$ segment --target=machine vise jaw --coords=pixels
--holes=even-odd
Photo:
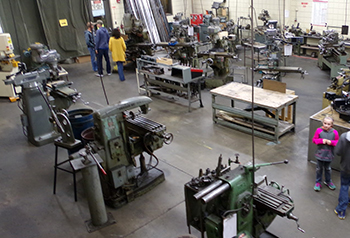
[[[118,104],[111,106],[98,110],[98,114],[102,117],[106,117],[120,113],[129,110],[139,107],[140,107],[142,113],[145,114],[148,112],[149,108],[148,106],[152,101],[153,100],[148,97],[144,96],[136,96],[138,97],[134,97],[123,100]]]
[[[31,84],[36,82],[41,83],[48,81],[46,80],[50,78],[50,74],[47,70],[44,70],[40,71],[36,71],[23,74],[13,75],[8,79],[4,80],[5,85],[9,85],[12,84],[15,86],[21,86],[29,88]]]

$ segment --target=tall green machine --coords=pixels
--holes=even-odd
[[[253,173],[261,167],[278,164],[287,163],[289,161],[270,163],[258,164],[254,166],[252,164],[244,165],[239,165],[235,168],[231,169],[231,163],[239,163],[237,154],[236,161],[228,160],[229,167],[222,164],[222,156],[220,155],[216,169],[212,170],[208,169],[204,172],[201,168],[198,176],[185,184],[185,196],[187,224],[190,232],[191,226],[200,231],[203,238],[205,233],[207,238],[231,238],[238,237],[240,238],[277,237],[266,230],[277,215],[297,221],[297,226],[300,231],[304,232],[299,226],[297,217],[292,214],[294,207],[294,203],[289,194],[289,190],[275,182],[268,183],[266,175],[253,181]]]

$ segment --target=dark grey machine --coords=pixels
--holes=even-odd
[[[22,111],[21,118],[24,133],[27,137],[29,142],[36,146],[41,146],[51,142],[60,135],[56,129],[56,121],[54,117],[55,113],[66,109],[81,96],[76,90],[70,88],[71,83],[66,81],[61,81],[53,82],[49,84],[48,81],[50,78],[50,71],[46,70],[36,71],[23,74],[14,75],[4,81],[6,85],[21,86],[20,100],[19,107]]]

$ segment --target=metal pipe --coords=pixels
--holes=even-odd
[[[201,200],[202,203],[205,204],[206,204],[212,200],[226,191],[230,189],[230,185],[227,183],[226,183],[222,185],[215,190],[204,196]]]
[[[194,195],[194,198],[197,200],[201,198],[213,190],[220,186],[223,182],[222,180],[218,180],[214,182],[213,183],[202,190]]]
[[[104,224],[108,221],[106,210],[104,203],[100,181],[97,165],[94,162],[93,164],[82,169],[82,172],[85,190],[87,197],[91,218],[92,224],[95,226],[100,226]]]

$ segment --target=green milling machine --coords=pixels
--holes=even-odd
[[[267,163],[253,165],[250,163],[246,165],[240,165],[238,159],[238,154],[236,154],[236,161],[228,160],[228,166],[222,165],[222,156],[219,157],[217,168],[213,170],[208,169],[204,172],[201,168],[198,177],[192,178],[192,180],[185,184],[185,197],[187,225],[191,234],[191,226],[200,231],[203,238],[205,233],[207,238],[238,238],[278,237],[265,230],[273,221],[277,215],[291,219],[296,221],[298,230],[305,232],[299,226],[297,217],[292,214],[294,207],[294,203],[289,194],[289,190],[272,181],[269,184],[266,176],[262,176],[259,181],[255,181],[254,174],[260,167],[285,163],[287,164],[288,160],[279,162]],[[231,163],[239,164],[236,168],[232,169]]]

